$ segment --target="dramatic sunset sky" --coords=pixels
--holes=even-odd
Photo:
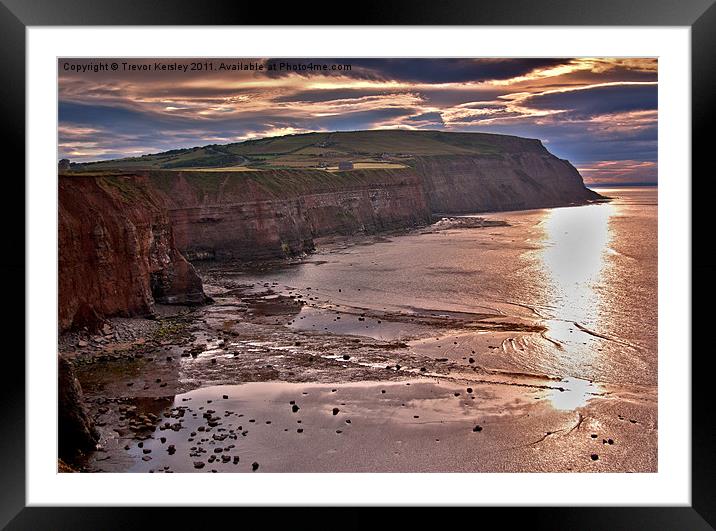
[[[59,60],[59,155],[77,162],[132,156],[206,144],[235,142],[258,137],[315,131],[337,131],[394,128],[500,133],[541,139],[550,152],[575,164],[587,182],[655,182],[657,178],[657,60],[653,59],[578,58],[565,59],[212,59],[212,63],[319,63],[351,65],[350,71],[304,72],[271,71],[255,72],[128,72],[124,71],[66,72],[62,63],[91,64],[100,60]],[[151,64],[154,60],[128,60],[134,64]],[[191,61],[167,59],[161,62],[186,64]]]

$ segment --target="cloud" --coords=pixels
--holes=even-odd
[[[520,100],[521,104],[532,109],[566,110],[571,112],[573,116],[585,116],[641,110],[652,110],[657,108],[658,93],[656,84],[651,82],[637,83],[630,82],[599,85],[590,85],[582,87],[561,89],[530,95]]]
[[[564,63],[565,59],[494,59],[448,58],[439,60],[415,58],[403,59],[336,59],[327,61],[337,65],[351,65],[351,77],[358,79],[423,83],[434,84],[467,82],[474,83],[497,79],[502,80],[527,74],[537,69],[553,66]],[[311,61],[307,59],[277,59],[268,62],[289,62],[295,64],[301,64]],[[345,74],[345,70],[334,72],[338,74]]]
[[[490,132],[540,138],[556,155],[582,165],[589,174],[617,175],[612,166],[598,162],[638,161],[656,163],[657,91],[658,63],[656,59],[622,58],[477,59],[257,59],[206,59],[214,65],[243,62],[267,66],[282,62],[351,65],[350,69],[319,71],[242,71],[210,70],[198,73],[189,70],[77,72],[64,70],[63,64],[90,65],[100,60],[59,60],[59,154],[77,161],[111,158],[214,143],[226,143],[264,136],[314,131],[399,128]],[[115,59],[138,65],[153,65],[154,59]],[[164,60],[186,65],[196,60]],[[624,178],[631,174],[624,168]]]
[[[604,184],[645,183],[652,183],[657,182],[657,163],[653,161],[629,160],[620,160],[616,161],[597,161],[580,165],[579,164],[578,169],[582,175],[586,184],[593,184],[597,183]]]

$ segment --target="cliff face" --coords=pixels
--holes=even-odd
[[[272,170],[257,172],[153,172],[150,178],[166,197],[177,246],[189,259],[214,258],[235,258],[249,260],[293,255],[312,250],[314,238],[326,235],[371,232],[419,225],[430,221],[430,213],[420,178],[411,171],[356,171],[332,174],[319,170]]]
[[[552,155],[543,148],[539,150],[519,151],[513,153],[476,156],[430,156],[416,159],[416,170],[422,177],[432,212],[450,214],[529,209],[579,204],[599,198],[599,195],[586,188],[578,171],[568,162]]]
[[[93,328],[106,316],[151,314],[154,303],[199,304],[206,301],[201,281],[187,259],[228,258],[251,260],[289,256],[313,250],[313,239],[322,235],[378,231],[424,224],[430,221],[430,213],[419,177],[410,171],[358,172],[335,174],[314,170],[273,170],[264,172],[153,172],[139,175],[91,176],[60,176],[59,183],[59,321],[61,330],[85,326]]]
[[[59,264],[59,326],[61,330],[85,326],[94,328],[105,316],[151,314],[155,302],[196,304],[206,300],[200,280],[191,264],[184,259],[175,246],[169,218],[163,198],[143,178],[72,177],[59,177],[59,209],[58,242]]]
[[[427,224],[433,213],[471,213],[581,204],[601,197],[584,187],[581,176],[571,164],[550,154],[538,140],[496,135],[388,132],[326,135],[317,145],[312,135],[298,138],[327,158],[333,150],[377,150],[379,160],[387,157],[410,166],[334,172],[316,169],[242,168],[206,170],[115,170],[114,174],[73,173],[59,178],[59,261],[60,329],[91,325],[106,316],[151,313],[154,302],[199,304],[206,300],[200,280],[187,259],[224,259],[257,260],[290,256],[313,250],[315,237],[334,234],[368,233]],[[366,151],[345,152],[356,157],[367,156]]]

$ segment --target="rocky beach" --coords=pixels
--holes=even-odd
[[[526,368],[510,352],[550,345],[549,325],[531,311],[509,312],[483,307],[474,310],[379,307],[353,305],[352,295],[360,299],[356,285],[290,285],[277,280],[298,270],[328,268],[333,260],[380,246],[386,248],[427,238],[445,238],[458,232],[489,240],[489,231],[506,229],[505,221],[476,218],[456,222],[441,220],[428,227],[398,234],[318,241],[316,254],[286,262],[248,265],[207,262],[196,266],[211,304],[199,307],[156,306],[156,318],[110,318],[95,335],[80,330],[62,335],[59,351],[74,364],[90,414],[100,435],[98,449],[77,460],[80,470],[99,472],[340,472],[550,471],[555,472],[652,471],[656,469],[656,389],[643,381],[625,385]]]
[[[59,452],[63,469],[94,472],[652,472],[657,469],[656,241],[643,238],[656,233],[655,190],[609,194],[610,202],[584,187],[578,172],[534,141],[504,137],[494,141],[501,151],[487,155],[416,155],[409,167],[329,173],[317,170],[173,171],[150,169],[80,171],[60,176],[60,356],[73,390],[64,407],[75,413],[63,424],[86,434]]]

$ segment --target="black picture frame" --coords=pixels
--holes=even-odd
[[[532,529],[716,529],[716,427],[708,391],[712,382],[712,351],[705,345],[697,349],[697,332],[709,329],[709,312],[697,312],[696,300],[714,301],[714,262],[709,260],[712,223],[709,215],[715,181],[707,173],[716,84],[716,7],[713,0],[503,0],[499,2],[452,0],[441,2],[413,1],[363,1],[347,19],[335,3],[314,2],[277,5],[209,0],[194,2],[187,0],[0,0],[0,49],[2,54],[0,96],[6,153],[16,165],[16,171],[4,173],[3,188],[15,207],[1,207],[4,236],[4,258],[0,264],[6,300],[10,301],[16,325],[7,329],[18,331],[25,328],[24,293],[25,283],[33,281],[25,275],[25,232],[14,229],[25,216],[24,154],[25,150],[25,33],[27,26],[176,25],[321,24],[414,25],[687,26],[691,27],[692,79],[692,175],[691,179],[692,201],[692,316],[693,346],[685,342],[683,353],[659,353],[692,357],[692,417],[691,506],[680,507],[524,507],[451,509],[450,519],[462,518],[480,525],[496,517]],[[235,521],[239,510],[241,522],[276,516],[275,509],[223,508],[145,508],[25,507],[25,388],[24,337],[16,332],[18,345],[5,345],[2,418],[0,444],[0,525],[12,529],[121,529],[150,526],[156,520],[166,527],[182,529],[217,521]],[[348,517],[331,509],[301,508],[293,523],[330,522],[360,526],[368,524],[370,511]],[[425,523],[425,510],[418,507],[400,516],[403,526]]]

